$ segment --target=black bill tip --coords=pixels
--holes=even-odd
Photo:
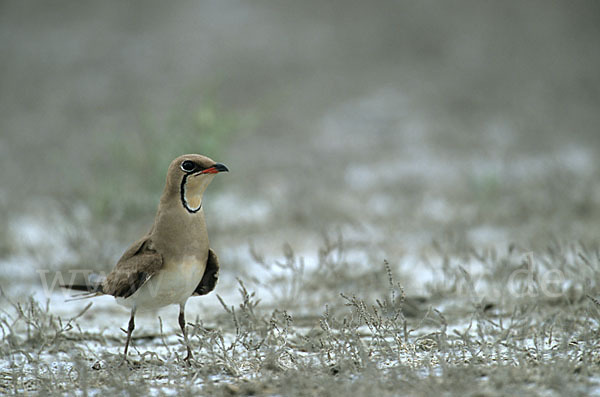
[[[216,163],[213,167],[219,172],[228,172],[229,170],[225,165],[220,163]]]

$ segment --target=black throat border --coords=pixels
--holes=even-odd
[[[192,209],[189,207],[185,198],[185,188],[188,176],[192,174],[185,174],[182,179],[180,186],[180,197],[182,204],[184,207],[188,212],[193,214],[198,212],[202,207],[202,203],[200,203],[200,206],[196,209]]]

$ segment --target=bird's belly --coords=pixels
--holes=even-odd
[[[150,279],[137,291],[131,296],[119,302],[129,307],[134,306],[138,309],[142,310],[147,309],[154,309],[172,304],[184,304],[187,299],[191,296],[200,282],[204,273],[206,266],[206,260],[202,261],[198,261],[196,257],[185,257],[182,262],[168,264]]]

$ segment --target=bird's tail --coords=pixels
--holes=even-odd
[[[73,284],[61,284],[60,287],[76,291],[82,291],[85,293],[78,295],[74,295],[74,298],[69,300],[76,300],[88,298],[104,294],[102,286],[102,279],[97,278],[92,275],[85,283]]]

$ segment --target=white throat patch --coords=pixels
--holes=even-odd
[[[188,212],[195,213],[201,210],[203,193],[214,177],[214,174],[208,175],[197,175],[191,174],[183,177],[180,189],[181,189],[181,199],[182,203]]]

